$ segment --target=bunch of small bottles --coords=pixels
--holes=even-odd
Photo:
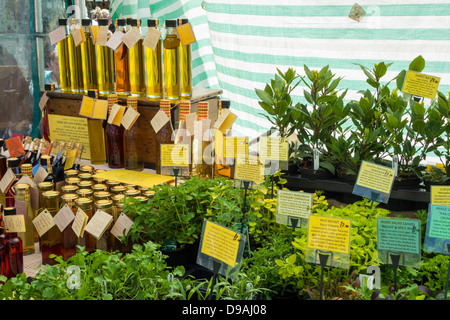
[[[129,49],[124,43],[114,50],[106,45],[106,41],[96,41],[99,31],[106,32],[109,23],[109,19],[98,19],[98,29],[93,28],[91,19],[81,19],[81,26],[79,20],[71,19],[59,19],[59,26],[65,28],[66,38],[58,43],[58,56],[59,62],[61,91],[78,94],[86,94],[90,90],[97,89],[101,97],[114,93],[121,95],[131,95],[137,97],[145,97],[150,100],[168,99],[172,101],[182,99],[190,99],[192,95],[192,71],[191,44],[182,45],[177,35],[177,26],[188,23],[188,19],[166,20],[164,27],[166,31],[164,41],[160,37],[154,49],[144,46],[142,38]],[[124,33],[134,28],[137,32],[141,32],[141,19],[117,19],[115,23],[115,30]],[[72,31],[81,29],[86,39],[76,46]],[[147,25],[150,28],[158,29],[158,20],[148,18]],[[108,41],[111,36],[108,32],[105,36]]]
[[[64,182],[57,187],[55,176],[50,173],[44,181],[38,184],[39,200],[39,210],[34,210],[31,204],[30,190],[31,186],[26,183],[17,183],[23,175],[33,176],[30,164],[25,163],[19,166],[19,158],[7,158],[7,168],[13,170],[15,179],[5,192],[6,198],[5,206],[0,202],[0,272],[9,279],[24,271],[23,256],[36,253],[37,245],[42,256],[42,264],[56,264],[56,260],[49,255],[61,256],[65,261],[76,253],[78,245],[84,246],[86,251],[92,252],[98,249],[108,251],[117,251],[123,252],[130,251],[110,231],[114,223],[122,212],[124,197],[131,197],[139,201],[144,201],[153,196],[153,191],[134,185],[128,185],[118,182],[95,177],[95,173],[101,172],[103,169],[95,169],[91,166],[81,166],[78,170],[72,168],[64,171]],[[74,232],[71,223],[62,231],[55,225],[39,237],[33,225],[33,221],[42,211],[47,210],[54,217],[62,207],[67,205],[74,214],[80,209],[91,219],[97,210],[101,210],[113,216],[113,222],[98,240],[86,231],[79,239]],[[16,215],[16,200],[27,201],[27,208],[25,224],[25,232],[8,232],[4,224],[4,216]],[[52,157],[44,154],[40,159],[42,167],[52,168]]]

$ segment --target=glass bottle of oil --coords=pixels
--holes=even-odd
[[[80,197],[75,200],[75,204],[78,210],[79,207],[88,217],[88,219],[91,219],[93,215],[93,201],[91,198],[87,197]],[[87,232],[84,232],[81,238],[80,239],[80,243],[85,246],[85,250],[88,252],[92,252],[95,251],[96,247],[96,238]]]
[[[130,83],[130,91],[132,96],[139,97],[144,97],[146,92],[145,77],[144,61],[143,50],[143,40],[141,37],[133,47],[129,49],[129,53]],[[130,19],[129,21],[130,27],[135,29],[140,32],[140,19]]]
[[[19,167],[20,160],[19,159],[14,157],[11,157],[7,159],[7,165],[8,169],[11,169],[15,176],[14,180],[7,190],[5,190],[5,201],[6,207],[14,207],[15,205],[15,198],[14,185],[18,182],[21,177],[21,175]]]
[[[129,57],[128,58],[129,52],[128,47],[123,43],[118,50],[114,52],[114,59],[115,81],[115,92],[119,95],[130,95],[130,80]],[[116,32],[119,31],[126,34],[126,19],[120,19],[116,19]]]
[[[34,254],[35,252],[34,230],[32,220],[33,222],[34,216],[33,209],[31,208],[30,197],[30,190],[29,192],[30,185],[25,183],[19,183],[14,186],[15,190],[15,198],[17,202],[17,200],[24,201],[26,204],[25,229],[27,231],[18,233],[18,236],[22,239],[23,255],[27,255]]]
[[[147,95],[147,99],[152,100],[160,100],[163,96],[163,80],[162,57],[162,41],[163,40],[159,39],[154,50],[153,50],[145,46],[145,59],[146,77]],[[154,19],[148,19],[147,24],[148,28],[153,28],[158,29],[158,20]]]
[[[5,267],[6,267],[5,263],[6,257],[6,236],[4,231],[3,212],[3,204],[0,203],[0,273],[2,276],[5,272]]]
[[[172,138],[173,128],[171,118],[171,104],[170,100],[162,99],[164,100],[160,100],[160,109],[164,111],[169,120],[156,134],[156,151],[155,149],[157,155],[156,159],[156,172],[161,175],[161,159],[160,161],[161,153],[161,144],[173,144]]]
[[[95,48],[96,54],[97,82],[98,80],[98,91],[100,96],[105,96],[114,92],[114,72],[113,57],[113,53],[112,49],[106,46],[96,44]],[[98,19],[99,28],[104,28],[108,26],[108,19]]]
[[[103,125],[105,120],[100,119],[96,119],[88,118],[87,120],[89,140],[90,152],[90,162],[95,165],[104,164],[106,163],[106,147],[105,130]]]
[[[214,162],[213,159],[213,145],[211,142],[212,138],[210,134],[210,128],[202,128],[196,132],[192,138],[192,174],[195,176],[210,179],[213,177]],[[209,101],[199,101],[198,104],[198,120],[201,126],[208,125],[201,120],[208,118]]]
[[[225,158],[223,148],[224,150],[224,140],[225,136],[231,136],[231,127],[225,135],[221,130],[215,129],[214,130],[215,137],[214,141],[215,157],[215,162],[214,173],[215,177],[225,177],[230,178],[234,177],[234,158]],[[223,110],[230,108],[230,100],[219,100],[219,116]]]
[[[192,96],[192,65],[191,46],[190,44],[184,45],[180,44],[180,77],[181,95],[181,99],[190,99]],[[178,25],[188,24],[188,19],[179,19]]]
[[[57,257],[61,255],[62,246],[61,241],[61,232],[55,224],[51,229],[41,236],[41,243],[42,263],[51,265],[57,263],[54,259],[49,256],[54,253]],[[47,191],[42,194],[45,203],[44,208],[48,210],[53,217],[58,213],[59,209],[59,195],[60,195],[58,191]]]
[[[98,89],[97,82],[96,58],[95,55],[95,47],[94,45],[90,27],[91,23],[91,19],[82,19],[82,25],[83,31],[85,35],[85,41],[80,44],[81,50],[82,75],[83,83],[83,93],[87,94],[89,90]]]
[[[165,20],[165,26],[167,30],[165,39],[163,41],[163,54],[164,76],[164,99],[175,100],[180,99],[181,90],[180,77],[180,42],[177,35],[176,30],[177,24],[177,20]]]
[[[124,127],[121,125],[117,126],[107,122],[105,131],[106,139],[107,163],[110,168],[124,168],[124,147],[123,143]],[[118,97],[116,94],[108,95],[108,114],[110,113],[113,105],[118,103]]]
[[[9,232],[5,231],[5,257],[3,275],[9,279],[14,277],[18,274],[23,272],[23,259],[22,244],[22,240],[16,232]],[[16,208],[12,207],[6,207],[3,211],[3,216],[16,215]]]
[[[81,47],[80,45],[76,46],[72,34],[69,35],[68,42],[68,50],[70,82],[70,92],[77,94],[82,93],[82,76]],[[70,33],[75,27],[79,27],[79,20],[71,19],[70,28]]]
[[[124,146],[124,163],[126,169],[131,170],[141,171],[144,169],[143,154],[143,147],[142,138],[139,132],[139,127],[136,121],[128,130],[124,130],[123,144]],[[137,98],[133,96],[127,97],[127,102],[128,108],[133,108],[136,112],[138,103]]]
[[[66,34],[66,38],[58,42],[57,46],[58,52],[59,73],[60,77],[60,87],[62,92],[70,92],[70,86],[71,88],[70,79],[70,68],[69,61],[68,50],[69,30],[67,24],[67,19],[58,19],[59,26],[64,28]]]
[[[61,240],[62,244],[61,247],[61,251],[64,261],[75,255],[76,251],[76,246],[78,243],[78,238],[72,228],[73,221],[68,224],[66,228],[61,232]],[[78,195],[73,193],[69,193],[61,195],[61,208],[66,204],[72,211],[75,215],[77,209],[75,203],[76,199],[78,199]]]

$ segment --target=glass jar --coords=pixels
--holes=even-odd
[[[102,191],[107,191],[108,189],[107,185],[105,184],[95,184],[92,186],[92,190],[95,192]]]
[[[92,189],[93,182],[89,180],[82,180],[78,182],[77,185],[80,189]]]
[[[92,199],[93,197],[93,193],[95,192],[91,189],[78,189],[77,192],[76,192],[79,197],[91,198]]]
[[[54,253],[56,256],[60,256],[62,247],[61,240],[62,236],[60,231],[55,224],[51,229],[41,236],[41,243],[42,263],[52,265],[56,263],[54,259],[49,256]],[[47,209],[52,216],[53,217],[58,213],[59,209],[59,195],[60,195],[58,191],[46,191],[42,194],[44,201],[44,209]]]
[[[94,176],[93,179],[94,184],[106,184],[106,180],[105,178],[97,177]]]
[[[123,194],[127,197],[135,197],[140,195],[140,191],[136,189],[127,189]]]
[[[77,183],[81,181],[81,179],[77,177],[70,177],[65,179],[66,185],[76,185],[76,186],[79,184]]]
[[[143,195],[150,199],[151,197],[152,199],[155,193],[155,191],[151,190],[148,190],[144,191]]]
[[[97,191],[99,192],[94,192],[93,196],[95,201],[104,200],[109,200],[111,197],[111,193],[107,191]]]
[[[115,250],[114,239],[115,238],[110,232],[111,229],[115,221],[113,220],[109,226],[106,229],[104,233],[101,238],[96,241],[96,248],[101,250],[108,251]],[[114,218],[113,201],[108,199],[96,200],[94,204],[96,211],[101,210],[110,215]]]
[[[79,188],[77,185],[66,185],[61,188],[61,193],[62,195],[67,194],[73,193],[77,194],[76,193]]]
[[[81,181],[93,181],[93,178],[91,173],[79,173],[78,175],[78,179],[79,177]]]
[[[80,167],[80,173],[88,173],[92,174],[93,170],[94,172],[94,167],[89,165],[84,165]]]
[[[76,246],[78,243],[78,238],[72,228],[73,220],[62,232],[62,244],[61,251],[64,261],[68,261],[66,260],[76,254]],[[77,209],[76,207],[75,200],[78,199],[78,195],[73,193],[69,193],[61,196],[61,208],[66,204],[72,211],[75,215]]]
[[[77,177],[79,172],[78,170],[73,169],[69,169],[64,172],[65,176],[65,179],[73,177]]]
[[[107,180],[106,183],[107,187],[108,185],[108,190],[111,191],[111,189],[115,186],[121,185],[122,184],[118,181],[111,180]]]
[[[121,194],[122,194],[127,190],[126,186],[121,185],[117,185],[112,187],[110,192],[112,192],[110,193],[114,195]]]
[[[80,197],[74,201],[77,208],[81,209],[88,217],[88,221],[92,218],[93,214],[93,199],[84,197]],[[96,238],[87,232],[83,232],[81,237],[80,240],[80,245],[84,245],[87,252],[91,252],[95,251],[96,247]]]

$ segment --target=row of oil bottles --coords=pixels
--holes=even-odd
[[[191,44],[182,45],[177,34],[177,26],[188,23],[188,19],[166,20],[164,26],[166,30],[164,40],[160,37],[154,49],[144,46],[142,38],[129,49],[124,43],[115,51],[103,43],[96,44],[92,32],[90,19],[81,19],[81,27],[79,20],[71,19],[59,19],[59,25],[65,29],[66,38],[58,42],[58,53],[61,91],[78,94],[87,94],[88,90],[98,89],[99,95],[104,96],[114,93],[121,95],[130,95],[138,97],[146,97],[150,100],[167,99],[171,100],[190,99],[192,95],[192,69]],[[122,18],[115,21],[115,30],[124,33],[134,28],[140,33],[141,19]],[[84,34],[85,40],[76,47],[72,32],[74,28],[81,29]],[[158,29],[158,19],[147,19],[147,27]],[[108,27],[109,19],[98,19],[98,27]],[[108,32],[107,39],[111,38]]]
[[[30,163],[25,163],[19,166],[20,158],[7,158],[7,167],[13,171],[15,175],[14,181],[5,193],[4,204],[0,202],[0,270],[2,275],[11,278],[24,271],[24,256],[38,253],[42,254],[42,265],[58,263],[51,255],[61,256],[66,261],[78,251],[77,245],[84,246],[86,251],[91,252],[96,250],[128,252],[130,247],[123,244],[110,231],[123,209],[123,197],[130,197],[142,202],[153,196],[154,191],[135,185],[129,185],[93,176],[104,169],[95,169],[90,165],[82,166],[78,169],[64,170],[64,181],[56,181],[55,176],[52,172],[52,157],[44,154],[39,161],[48,171],[48,175],[44,181],[38,184],[39,197],[38,202],[38,209],[34,210],[31,202],[38,199],[32,199],[31,188],[30,184],[19,182],[24,174],[33,177]],[[33,224],[33,220],[45,209],[54,217],[62,207],[67,205],[74,214],[80,209],[86,214],[89,220],[100,209],[113,217],[113,221],[107,228],[99,240],[86,231],[80,238],[76,235],[72,228],[73,221],[62,231],[55,225],[39,237],[36,229]],[[25,232],[8,232],[4,223],[8,216],[17,215],[19,210],[17,204],[18,200],[27,203],[25,215]]]

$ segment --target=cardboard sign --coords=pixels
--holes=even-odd
[[[148,48],[152,50],[155,50],[158,43],[161,38],[161,33],[158,29],[154,28],[149,28],[147,32],[146,36],[143,42],[143,45]]]
[[[279,224],[282,220],[286,225],[287,219],[283,220],[281,216],[285,216],[299,218],[303,218],[308,219],[312,212],[313,200],[313,194],[304,192],[291,191],[285,190],[277,190],[277,212],[276,219]]]
[[[237,257],[241,236],[241,234],[207,220],[205,223],[204,232],[202,236],[202,240],[201,253],[202,253],[218,260],[232,267],[234,267],[236,263]]]
[[[63,206],[53,218],[55,223],[60,231],[63,232],[70,223],[74,220],[75,216],[73,213],[71,207],[70,209],[67,204]]]
[[[441,78],[433,76],[409,70],[408,70],[405,77],[403,85],[402,92],[405,93],[427,98],[431,99],[435,99]]]
[[[125,109],[126,107],[118,105],[119,104],[114,104],[111,109],[110,115],[109,116],[107,122],[114,125],[119,126],[121,125],[121,120],[125,111]]]
[[[128,216],[123,213],[121,213],[117,219],[114,225],[111,230],[111,234],[113,234],[116,238],[121,239],[118,237],[123,237],[124,234],[127,235],[130,229],[134,222]]]
[[[22,144],[22,140],[19,135],[14,137],[9,139],[4,140],[7,146],[10,156],[11,157],[19,157],[25,153],[25,151]]]
[[[156,134],[157,133],[158,133],[165,124],[170,121],[169,117],[166,114],[162,109],[160,109],[150,122]]]
[[[113,216],[101,210],[97,210],[97,211],[87,224],[84,230],[89,233],[93,236],[98,240],[101,238],[106,230],[111,224],[113,220]]]
[[[308,238],[308,247],[310,248],[327,251],[339,252],[348,254],[350,251],[351,219],[336,218],[323,216],[312,215],[309,217]]]
[[[189,167],[189,144],[161,144],[161,167]]]
[[[38,233],[39,237],[41,237],[49,230],[55,225],[55,223],[51,214],[47,209],[45,209],[32,220],[33,224],[35,228]]]
[[[56,44],[60,41],[64,40],[66,37],[65,28],[64,26],[60,26],[57,28],[49,33],[50,42],[52,46]]]

